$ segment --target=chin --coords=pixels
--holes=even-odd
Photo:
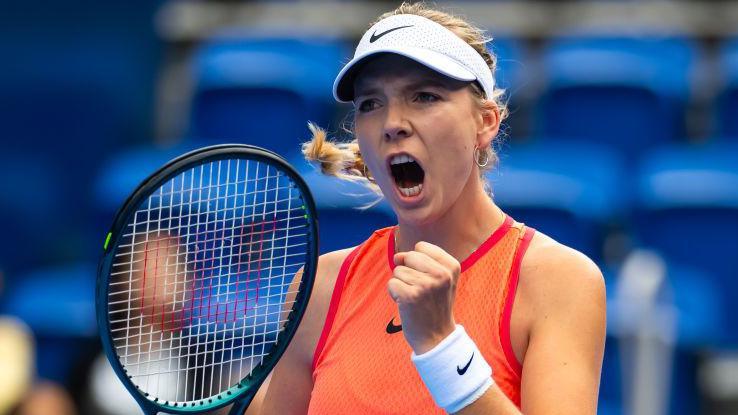
[[[417,227],[423,227],[434,223],[437,219],[437,215],[433,215],[429,206],[421,206],[423,207],[410,208],[410,209],[399,207],[401,208],[395,207],[395,211],[397,215],[398,219],[401,224]]]

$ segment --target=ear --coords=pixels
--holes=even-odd
[[[477,129],[476,144],[481,148],[486,148],[498,133],[500,125],[500,111],[498,106],[492,101],[485,100],[483,108],[478,110],[477,123]]]

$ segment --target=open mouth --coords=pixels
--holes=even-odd
[[[396,184],[401,194],[407,197],[417,196],[422,190],[425,173],[421,166],[410,156],[406,154],[402,154],[391,157],[390,161],[390,170]]]

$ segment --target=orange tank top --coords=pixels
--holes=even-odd
[[[308,415],[365,414],[444,414],[443,410],[436,406],[411,362],[411,349],[401,334],[398,308],[388,294],[387,283],[392,276],[394,245],[394,226],[377,231],[346,258],[339,273],[329,307],[325,324],[316,348],[313,363],[313,386]],[[455,303],[454,316],[457,323],[462,324],[493,369],[494,382],[520,408],[521,367],[512,350],[509,331],[511,310],[517,284],[521,260],[534,231],[506,217],[504,223],[462,263]]]

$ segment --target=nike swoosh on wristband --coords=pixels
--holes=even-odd
[[[385,35],[393,31],[398,30],[404,28],[411,27],[414,25],[407,25],[403,26],[399,26],[391,29],[389,29],[377,35],[376,30],[371,36],[369,42],[373,43],[380,38]]]
[[[386,332],[389,334],[393,334],[402,331],[402,325],[394,325],[394,317],[393,317],[386,327]]]
[[[473,352],[470,359],[469,360],[466,365],[462,368],[459,368],[457,365],[457,373],[460,375],[464,375],[470,366],[471,362],[472,361],[474,356],[474,352]]]

